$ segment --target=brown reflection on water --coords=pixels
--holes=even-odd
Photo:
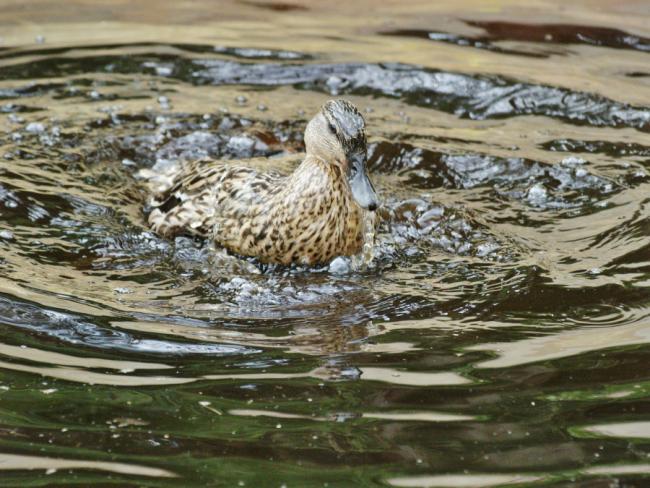
[[[94,372],[83,369],[71,368],[67,367],[31,366],[15,363],[11,363],[4,361],[0,361],[0,367],[9,370],[30,373],[47,377],[80,383],[84,383],[92,385],[139,386],[166,385],[182,384],[194,381],[196,380],[192,378],[179,378],[159,376],[138,376],[125,374],[121,375]]]
[[[491,351],[497,354],[497,358],[477,363],[476,368],[503,368],[573,356],[603,349],[650,343],[650,323],[644,320],[634,323],[614,326],[585,328],[563,331],[544,336],[506,343],[487,343],[469,347],[470,351]]]
[[[78,357],[65,354],[47,351],[25,346],[13,346],[5,344],[0,344],[0,354],[18,359],[27,359],[31,361],[64,366],[68,366],[88,368],[101,368],[132,371],[146,369],[164,369],[171,368],[172,366],[160,363],[150,363],[135,361],[127,361],[87,357]]]
[[[302,320],[293,326],[290,334],[286,335],[267,334],[233,328],[199,327],[170,322],[142,321],[113,321],[112,326],[126,330],[143,331],[181,337],[198,341],[231,344],[253,347],[285,349],[289,352],[319,356],[345,352],[385,353],[398,354],[419,349],[413,344],[405,341],[375,342],[371,339],[392,331],[409,328],[407,324],[377,323],[370,321],[356,325],[340,324],[329,320],[325,323],[312,322],[308,324],[306,320]],[[410,327],[428,328],[433,325],[414,324]],[[223,310],[217,317],[224,313]]]

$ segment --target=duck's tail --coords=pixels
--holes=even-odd
[[[139,172],[138,176],[149,190],[151,196],[147,204],[151,209],[148,218],[148,222],[156,233],[169,237],[181,234],[207,236],[211,230],[208,221],[213,211],[207,200],[204,189],[187,188],[187,170],[186,166],[170,165],[158,171],[154,169],[144,169]]]
[[[157,165],[151,168],[140,169],[136,174],[136,178],[142,181],[149,192],[153,197],[167,193],[176,183],[177,177],[179,173],[179,163],[170,164],[160,167]]]

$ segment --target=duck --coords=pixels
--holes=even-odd
[[[263,264],[298,265],[312,266],[329,263],[339,256],[355,256],[363,249],[365,228],[379,206],[378,196],[367,172],[367,143],[364,117],[350,101],[336,99],[327,101],[307,124],[304,133],[305,156],[292,174],[285,175],[274,172],[263,173],[241,163],[200,160],[181,163],[168,174],[146,174],[150,193],[148,222],[154,232],[165,237],[184,235],[213,239],[215,244],[238,256],[255,258]]]

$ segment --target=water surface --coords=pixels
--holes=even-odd
[[[486,8],[464,0],[452,6],[383,6],[363,17],[363,4],[335,9],[314,3],[227,2],[220,13],[208,4],[181,11],[168,6],[102,12],[83,4],[76,11],[44,12],[39,4],[6,5],[0,55],[0,465],[3,486],[612,486],[645,486],[650,472],[650,192],[649,10],[641,3],[560,6],[550,2],[527,10],[505,1]],[[303,126],[325,100],[339,95],[362,109],[368,123],[370,174],[384,202],[371,265],[352,272],[344,266],[269,270],[223,255],[200,240],[160,238],[148,229],[138,171],[198,158],[243,159],[255,167],[290,171],[301,161]]]

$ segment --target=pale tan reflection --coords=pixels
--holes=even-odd
[[[402,385],[415,386],[440,386],[469,384],[472,381],[454,372],[418,372],[402,371],[390,368],[368,367],[359,368],[362,372],[361,379]]]
[[[374,324],[370,322],[364,325],[346,326],[327,324],[320,327],[295,326],[293,335],[279,336],[268,336],[261,333],[213,328],[201,328],[160,322],[138,321],[119,322],[115,321],[112,326],[133,330],[169,335],[176,335],[193,340],[241,345],[246,347],[281,348],[294,353],[316,355],[328,354],[334,352],[385,352],[397,354],[416,349],[411,343],[403,342],[368,344],[364,339],[375,337],[397,329],[412,326],[428,328],[432,324]],[[414,386],[459,385],[471,383],[470,380],[454,372],[414,372],[402,371],[389,368],[366,367],[361,369],[361,380],[377,381],[395,384]],[[325,368],[318,368],[308,373],[292,375],[279,375],[274,378],[314,377],[324,379],[331,379],[337,376],[336,370]],[[236,374],[234,375],[206,375],[205,379],[240,379],[244,378],[259,379],[263,378],[274,379],[272,374]]]
[[[243,373],[204,375],[197,377],[143,376],[108,374],[69,367],[31,366],[15,363],[0,361],[0,368],[36,374],[48,377],[80,383],[120,386],[153,386],[179,384],[184,384],[202,380],[283,380],[303,378],[311,378],[327,381],[341,379],[341,370],[336,367],[320,367],[304,373]],[[401,385],[420,386],[445,385],[456,385],[469,383],[469,380],[455,373],[411,373],[388,368],[363,368],[361,372],[360,380],[378,381]]]
[[[141,369],[162,369],[171,368],[172,366],[161,363],[151,363],[105,359],[86,357],[79,357],[58,353],[46,351],[30,347],[22,346],[13,346],[4,344],[0,344],[0,354],[7,356],[50,364],[54,364],[64,366],[76,366],[86,368],[102,368],[129,371]]]
[[[430,422],[446,422],[467,421],[476,420],[476,417],[467,415],[453,414],[438,412],[429,411],[425,412],[369,412],[361,414],[363,418],[386,420],[403,421]]]
[[[359,368],[361,373],[359,380],[376,381],[400,385],[415,386],[441,386],[458,385],[471,383],[470,380],[456,373],[450,372],[431,373],[421,372],[407,372],[389,368]],[[275,379],[314,378],[324,380],[340,379],[340,370],[333,367],[320,367],[305,373],[290,373],[284,374],[280,373],[238,374],[230,374],[206,375],[201,378],[215,380],[240,379],[256,380]]]
[[[229,414],[237,416],[256,417],[267,417],[279,419],[295,419],[319,421],[323,421],[332,420],[326,417],[313,416],[280,412],[254,409],[233,409],[228,411]]]
[[[595,434],[612,437],[631,438],[642,438],[646,439],[650,438],[650,421],[639,421],[635,422],[627,422],[603,424],[582,427],[580,430]]]
[[[386,18],[405,25],[426,23],[428,29],[475,36],[478,31],[453,15],[464,7],[469,11],[482,11],[481,2],[463,0],[459,2],[383,2],[371,22],[356,14],[367,9],[367,2],[348,2],[333,11],[311,0],[308,13],[290,12],[269,15],[265,22],[271,28],[259,30],[250,20],[260,14],[254,6],[231,2],[215,19],[209,8],[195,2],[190,10],[171,3],[163,9],[142,7],[138,11],[116,12],[112,22],[101,22],[82,8],[61,22],[52,22],[38,2],[13,2],[0,13],[5,20],[2,35],[16,46],[31,46],[36,35],[48,37],[48,46],[98,45],[97,50],[71,49],[56,55],[73,60],[87,56],[149,54],[153,51],[163,55],[184,56],[186,52],[168,45],[140,46],[127,44],[145,41],[165,43],[176,36],[179,27],[160,24],[162,18],[182,19],[193,27],[186,30],[186,43],[213,43],[215,28],[228,46],[250,47],[254,45],[316,53],[335,52],[337,62],[352,61],[380,62],[397,55],[403,63],[427,66],[435,59],[435,67],[444,71],[492,74],[593,93],[634,104],[645,104],[650,94],[649,86],[622,74],[646,71],[646,53],[620,49],[614,57],[609,50],[576,44],[570,49],[582,61],[557,68],[557,57],[502,56],[503,54],[414,38],[374,35],[387,29]],[[445,154],[458,150],[484,152],[500,157],[525,154],[531,159],[556,164],[561,157],[541,147],[544,142],[559,138],[605,141],[633,141],[639,138],[635,129],[580,126],[551,122],[545,117],[524,116],[493,120],[463,120],[453,115],[384,98],[367,117],[377,136],[400,133],[417,134]],[[644,200],[647,188],[641,185],[610,197],[611,207],[600,212],[597,220],[590,215],[557,221],[540,228],[505,224],[492,226],[548,252],[544,262],[561,263],[548,271],[557,283],[579,286],[594,286],[596,281],[616,281],[621,278],[604,276],[580,278],[580,271],[605,264],[636,247],[630,240],[602,249],[580,251],[580,259],[562,261],[562,257],[575,256],[575,241],[593,236],[595,220],[605,231],[620,216],[632,215],[636,204]],[[101,309],[80,304],[64,306],[65,299],[57,298],[64,281],[75,295],[113,308],[146,311],[148,287],[131,282],[135,294],[117,299],[112,293],[115,282],[100,272],[71,274],[72,270],[41,263],[36,266],[19,266],[27,262],[23,256],[9,259],[18,266],[10,278],[36,284],[50,294],[34,301],[57,301],[61,308],[70,310],[93,309],[95,314],[101,314]],[[174,96],[175,112],[201,114],[208,107],[227,107],[234,113],[255,118],[259,102],[274,106],[264,117],[275,121],[293,120],[299,108],[311,114],[327,95],[287,88],[246,93],[250,102],[241,107],[233,104],[234,89],[185,85]],[[542,14],[550,22],[559,20],[644,32],[648,19],[634,13],[643,11],[644,2],[629,3],[622,9],[614,2],[598,2],[597,10],[587,1],[572,2],[571,10],[551,8],[564,3],[558,0],[525,4],[512,0],[498,2],[504,18],[528,20]],[[33,98],[35,105],[47,106],[56,119],[78,121],[79,126],[98,117],[95,104],[61,104],[44,96]],[[117,93],[124,113],[140,113],[149,102],[149,91],[132,82],[132,76],[124,74],[122,87],[103,87],[106,94]],[[48,191],[59,193],[59,178],[68,193],[86,196],[90,194],[110,207],[116,204],[74,173],[58,172],[56,184]],[[0,61],[1,66],[45,61],[52,54],[28,50]],[[43,192],[40,166],[28,161],[23,165],[26,177],[10,181],[26,185],[38,180],[37,192]],[[164,296],[164,290],[157,290],[156,298],[177,304],[182,298]],[[516,42],[518,49],[545,49],[537,43]],[[608,156],[589,154],[590,163],[603,164]],[[100,46],[113,43],[117,32],[123,47],[107,49]],[[330,37],[332,24],[346,42]],[[14,89],[15,80],[4,80],[0,86]],[[409,124],[394,115],[402,112],[408,114]],[[371,103],[365,96],[357,98],[364,106]],[[357,49],[370,41],[374,49]],[[203,54],[208,58],[222,59],[219,54]],[[122,79],[119,74],[111,74],[106,80]],[[284,36],[268,36],[272,31],[283,32]],[[16,158],[10,162],[14,167],[21,162]],[[16,16],[30,22],[15,22]],[[596,71],[607,76],[592,76]]]
[[[459,323],[458,321],[445,317],[432,317],[430,318],[415,320],[405,320],[379,323],[374,326],[378,329],[377,335],[382,334],[386,334],[394,331],[411,330],[433,330],[451,333],[458,331],[466,332],[470,330],[490,330],[502,328],[512,329],[518,325],[515,323],[500,321],[493,321],[485,320]],[[526,324],[526,328],[536,327],[534,325]],[[539,328],[544,330],[544,325],[540,325]]]
[[[601,349],[650,343],[650,322],[641,322],[616,326],[592,328],[583,328],[575,330],[562,331],[548,336],[535,337],[518,341],[505,343],[489,343],[472,346],[466,349],[473,351],[495,351],[499,357],[476,364],[476,368],[502,368],[577,355],[587,352]]]
[[[144,376],[122,375],[99,373],[82,369],[66,367],[50,367],[40,366],[38,367],[0,361],[0,368],[36,374],[48,377],[80,383],[91,384],[97,384],[119,386],[150,386],[163,385],[182,384],[196,381],[196,378],[191,378],[156,376]]]
[[[116,9],[109,20],[90,12],[85,3],[78,0],[56,22],[52,22],[52,13],[39,2],[8,2],[0,13],[3,24],[3,37],[18,46],[30,46],[37,35],[44,35],[50,43],[67,45],[110,44],[117,38],[124,44],[147,41],[162,42],[177,38],[182,28],[184,42],[197,44],[214,43],[216,31],[225,44],[240,47],[263,46],[270,49],[300,50],[317,56],[324,52],[336,52],[342,60],[374,62],[383,62],[388,58],[411,64],[429,66],[435,59],[435,67],[439,70],[500,76],[595,93],[624,102],[643,105],[648,99],[648,88],[633,78],[613,74],[641,71],[648,65],[643,53],[620,49],[613,57],[609,51],[589,46],[573,45],[570,52],[581,62],[563,63],[559,70],[556,56],[504,56],[489,50],[472,49],[447,43],[433,43],[427,40],[392,36],[381,37],[374,35],[395,25],[424,26],[431,31],[474,36],[478,30],[464,24],[458,13],[464,10],[478,16],[494,15],[517,22],[529,22],[533,19],[542,19],[550,23],[558,22],[609,27],[640,33],[647,32],[646,2],[596,2],[583,0],[571,2],[570,10],[562,1],[528,2],[505,0],[487,3],[474,0],[450,2],[413,1],[409,2],[341,2],[335,10],[327,3],[312,0],[297,2],[308,7],[305,11],[265,12],[264,24],[258,24],[250,19],[259,19],[259,3],[221,2],[218,12],[199,2],[186,3],[162,2],[139,2],[127,11]],[[28,63],[41,59],[37,54],[26,53],[21,61]],[[540,47],[518,41],[517,49],[536,50]],[[281,104],[294,108],[292,98],[285,98]],[[198,98],[199,110],[212,105]],[[372,49],[359,49],[359,45],[372,45]],[[75,51],[60,56],[80,56]],[[80,111],[85,104],[71,104]],[[611,74],[607,76],[594,76],[594,72]],[[332,37],[332,26],[336,26],[336,38]],[[2,64],[15,63],[13,57]],[[168,19],[174,19],[174,25],[168,25]],[[282,36],[270,34],[282,31]],[[366,15],[370,8],[373,16]]]
[[[609,284],[620,285],[628,284],[639,275],[632,270],[625,272],[624,268],[613,274],[603,274],[597,271],[606,267],[621,258],[642,248],[647,242],[646,236],[640,235],[636,236],[629,232],[618,234],[612,231],[623,224],[632,225],[642,223],[650,215],[650,207],[644,204],[647,194],[647,186],[641,185],[608,197],[608,207],[599,211],[597,220],[591,215],[584,215],[569,219],[559,219],[537,226],[520,226],[506,223],[497,226],[507,235],[514,235],[530,244],[530,249],[537,251],[519,264],[541,266],[556,285],[572,288],[598,287]],[[610,234],[609,238],[601,239],[603,234]],[[634,263],[637,268],[642,264]]]
[[[358,415],[353,414],[353,418],[375,419],[382,420],[426,422],[451,422],[475,420],[475,417],[464,415],[451,414],[439,412],[428,411],[426,412],[364,412]],[[231,415],[256,417],[261,416],[282,419],[296,419],[320,421],[337,421],[337,415],[324,416],[314,416],[273,411],[254,409],[233,409],[228,411]]]
[[[253,373],[231,374],[225,374],[205,375],[201,377],[202,379],[217,380],[240,380],[238,379],[247,380],[283,380],[290,379],[307,378],[311,377],[321,379],[330,379],[330,376],[322,373],[320,369],[304,373]]]
[[[378,343],[367,342],[367,339],[393,331],[384,324],[376,324],[370,323],[354,325],[342,325],[329,323],[318,326],[296,325],[290,335],[278,336],[265,335],[261,333],[219,328],[203,328],[172,323],[149,321],[112,321],[111,326],[128,330],[178,336],[195,341],[232,344],[253,348],[280,348],[296,354],[319,355],[343,352],[388,353],[395,354],[418,350],[414,344],[402,341]]]
[[[637,465],[631,464],[625,465],[601,466],[586,468],[581,471],[582,473],[590,475],[614,475],[637,474],[646,474],[650,473],[650,464],[639,464]]]
[[[57,294],[42,293],[33,289],[28,286],[21,286],[20,282],[30,282],[33,276],[24,276],[25,270],[29,270],[32,275],[36,273],[31,273],[31,263],[27,262],[23,259],[17,260],[15,268],[21,270],[12,273],[9,279],[0,278],[0,292],[6,295],[19,298],[37,303],[43,306],[56,309],[57,308],[90,315],[100,315],[106,312],[99,307],[91,306],[74,301],[67,298],[63,298]],[[11,262],[10,250],[3,249],[4,258],[9,262]],[[49,269],[45,272],[51,275],[56,271]],[[60,289],[62,280],[58,279],[58,285]],[[74,290],[74,286],[69,287]]]
[[[542,481],[546,481],[546,477],[523,474],[451,474],[447,475],[415,476],[394,477],[386,480],[389,485],[397,487],[410,488],[484,488]],[[593,466],[582,469],[578,472],[578,476],[608,476],[642,474],[650,474],[650,464],[625,464],[621,465]],[[567,473],[576,478],[576,473]],[[555,474],[564,474],[560,472]]]
[[[451,475],[414,476],[396,477],[385,480],[392,486],[410,488],[432,488],[436,487],[443,488],[483,488],[513,484],[528,483],[542,480],[542,477],[516,474],[475,474],[469,475],[461,474]]]
[[[153,477],[164,477],[168,478],[177,477],[175,473],[167,470],[139,465],[114,462],[92,461],[68,459],[0,453],[0,470],[52,470],[85,469],[105,471],[120,474]]]

